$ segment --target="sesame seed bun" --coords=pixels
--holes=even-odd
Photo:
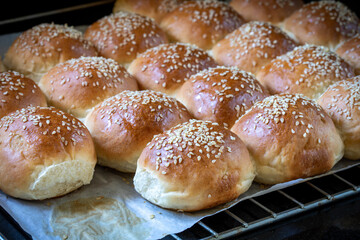
[[[4,64],[8,69],[17,71],[32,79],[37,83],[44,74],[58,63],[64,62],[70,59],[85,56],[97,56],[97,52],[95,48],[91,43],[84,39],[82,33],[72,27],[65,25],[49,24],[45,23],[36,26],[20,34],[11,45],[6,54],[4,60]]]
[[[96,47],[102,56],[116,60],[120,64],[126,65],[136,58],[137,54],[141,53],[148,49],[156,46],[160,44],[168,42],[166,35],[152,19],[134,13],[124,12],[117,12],[117,13],[106,16],[100,19],[88,27],[84,34],[85,38],[92,42]]]
[[[166,14],[173,10],[179,3],[185,1],[183,0],[116,0],[114,5],[113,12],[115,13],[121,11],[125,11],[132,12],[149,17],[153,19],[157,22],[159,23],[165,14]]]
[[[261,69],[257,75],[257,79],[268,89],[271,94],[284,93],[292,93],[290,94],[300,93],[314,100],[318,99],[323,92],[332,84],[338,81],[355,76],[354,75],[354,71],[350,65],[336,54],[332,52],[327,48],[319,46],[305,45],[296,48],[288,53],[278,57],[270,62]]]
[[[244,192],[248,190],[255,176],[255,170],[254,165],[244,144],[236,135],[227,129],[209,121],[192,120],[176,126],[165,132],[154,137],[142,153],[138,161],[138,165],[134,179],[135,190],[141,194],[144,198],[153,203],[164,208],[187,211],[196,211],[216,206],[234,199]]]
[[[230,0],[230,6],[234,8],[241,16],[243,16],[246,21],[257,21],[270,22],[274,24],[277,24],[281,22],[295,11],[304,5],[302,0]]]
[[[360,159],[360,76],[358,76],[353,78],[340,81],[330,86],[323,95],[319,98],[318,102],[329,115],[340,132],[345,145],[345,152],[344,157],[355,160]]]
[[[336,49],[336,53],[342,57],[344,59],[350,64],[352,65],[355,70],[356,75],[360,75],[360,34],[357,34],[356,36],[341,43]]]
[[[187,44],[178,43],[174,44],[163,44],[148,50],[142,54],[139,55],[131,64],[128,69],[131,74],[138,80],[141,89],[149,89],[162,92],[175,97],[177,92],[183,83],[192,75],[200,71],[217,65],[213,59],[204,51],[194,46]]]
[[[30,106],[47,106],[46,100],[45,96],[40,89],[35,83],[34,81],[17,72],[11,71],[0,73],[0,118],[6,115],[19,109],[24,108]]]
[[[325,46],[333,49],[342,41],[352,37],[360,31],[359,20],[355,13],[342,3],[334,1],[314,1],[303,6],[303,7],[296,11],[284,21],[284,29],[293,35],[299,42]]]
[[[202,1],[186,1],[177,7],[163,18],[160,25],[167,33],[172,41],[176,41],[194,44],[203,49],[208,50],[212,48],[214,44],[225,37],[229,33],[236,29],[245,22],[239,14],[226,3],[214,0],[206,0]]]
[[[182,102],[183,102],[195,118],[199,119],[212,121],[230,127],[234,124],[237,119],[241,116],[256,102],[263,99],[269,95],[268,91],[260,84],[252,74],[246,72],[233,67],[217,67],[205,70],[195,75],[191,76],[189,80],[182,86],[177,97]]]
[[[84,118],[90,109],[107,98],[117,94],[124,90],[137,90],[137,84],[135,79],[127,72],[125,68],[120,65],[114,60],[101,57],[82,57],[77,59],[72,59],[66,62],[57,65],[42,77],[39,85],[47,97],[49,104],[54,106],[62,110],[70,113],[79,118]]]
[[[256,164],[257,174],[255,181],[266,184],[274,184],[288,181],[300,178],[304,178],[324,173],[328,171],[342,158],[344,151],[344,145],[339,134],[334,125],[331,119],[320,106],[313,101],[301,95],[280,94],[268,97],[261,101],[255,103],[253,107],[239,119],[231,129],[234,132],[243,140]]]
[[[147,90],[143,91],[125,91],[104,101],[104,102],[96,106],[87,116],[85,122],[94,140],[97,154],[99,158],[99,164],[110,167],[123,172],[135,172],[138,158],[148,142],[150,142],[154,135],[161,133],[178,124],[188,121],[191,117],[185,107],[175,99],[168,96],[162,93]]]
[[[229,66],[235,66],[241,69],[255,74],[266,64],[276,57],[294,49],[298,44],[279,28],[268,23],[260,22],[250,22],[243,25],[228,35],[222,40],[217,43],[212,50],[213,56],[214,58],[219,64]]]
[[[0,121],[0,189],[5,193],[13,197],[31,200],[40,200],[60,196],[68,193],[86,184],[89,184],[92,178],[96,161],[95,149],[90,135],[87,129],[81,122],[70,115],[54,108],[42,107],[29,107],[17,111],[7,116],[3,117]]]

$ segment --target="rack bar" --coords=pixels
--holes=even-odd
[[[260,203],[254,199],[252,198],[248,199],[264,210],[271,214],[273,218],[276,218],[277,216],[277,214],[269,209],[265,206]]]

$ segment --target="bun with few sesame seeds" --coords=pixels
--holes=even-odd
[[[190,121],[176,126],[165,132],[154,137],[144,150],[139,158],[134,180],[135,190],[152,203],[164,208],[187,211],[196,211],[216,206],[232,200],[248,190],[255,176],[255,168],[248,151],[242,141],[232,132],[216,123],[198,120],[190,120]]]
[[[246,21],[257,21],[270,22],[274,24],[278,24],[280,23],[303,5],[303,0],[231,0],[230,4],[239,14],[243,16]]]
[[[294,49],[298,44],[279,28],[268,23],[260,22],[250,22],[243,25],[231,33],[227,35],[224,39],[220,41],[213,47],[212,52],[215,60],[222,65],[231,66],[235,66],[241,69],[255,74],[266,64],[276,57]]]
[[[45,74],[40,80],[39,85],[47,97],[49,104],[54,106],[62,110],[70,113],[79,118],[84,118],[90,109],[107,98],[117,94],[124,90],[137,90],[137,82],[126,70],[114,60],[101,57],[83,57],[76,59],[72,59],[57,65]]]
[[[83,38],[83,34],[79,31],[66,25],[49,24],[45,23],[36,26],[20,34],[11,45],[6,54],[4,60],[4,64],[8,69],[17,71],[37,82],[39,81],[42,75],[57,64],[73,58],[77,58],[83,56],[97,56],[97,52],[94,46],[88,41]]]
[[[357,34],[356,36],[341,43],[336,49],[336,53],[344,59],[350,64],[354,67],[356,75],[360,75],[360,34]]]
[[[80,121],[68,114],[54,108],[44,107],[29,107],[17,111],[7,116],[3,117],[0,121],[0,189],[5,193],[13,197],[30,200],[41,200],[64,195],[86,184],[89,184],[93,176],[94,169],[96,162],[96,156],[94,146],[90,134],[87,129]]]
[[[46,100],[45,96],[38,86],[36,85],[34,81],[17,72],[11,71],[0,73],[0,118],[6,115],[19,109],[24,108],[30,106],[40,106],[44,107],[47,106]]]
[[[155,134],[159,134],[178,124],[188,121],[192,117],[183,105],[175,99],[168,96],[162,93],[147,90],[143,91],[125,91],[104,101],[93,109],[86,117],[85,124],[88,128],[93,138],[100,165],[107,166],[123,172],[135,172],[136,168],[136,163],[142,151]]]
[[[114,5],[113,12],[115,13],[121,11],[125,11],[132,12],[152,18],[157,22],[159,23],[165,14],[166,14],[174,9],[179,3],[185,1],[183,0],[116,0]]]
[[[192,75],[204,69],[211,67],[215,67],[217,64],[206,52],[192,45],[181,43],[177,43],[175,44],[163,44],[148,50],[142,54],[139,55],[131,64],[128,69],[131,74],[138,80],[139,84],[142,89],[149,89],[162,92],[172,96],[176,96],[177,92],[185,81]]]
[[[84,34],[85,38],[92,42],[96,47],[102,56],[116,60],[120,64],[127,65],[136,58],[137,54],[141,53],[148,49],[164,43],[168,42],[167,36],[159,26],[150,18],[133,13],[125,12],[121,11],[104,17],[100,19],[88,27]]]
[[[360,76],[358,76],[353,78],[340,81],[330,86],[322,96],[318,99],[318,103],[322,106],[332,119],[335,125],[339,130],[345,145],[345,152],[344,154],[345,158],[356,160],[360,159]]]
[[[223,124],[228,127],[232,126],[238,118],[256,102],[263,99],[269,95],[268,91],[260,84],[252,74],[246,72],[233,67],[218,67],[208,69],[191,76],[189,80],[185,82],[181,88],[177,97],[188,108],[190,112],[196,119],[207,120]]]
[[[169,36],[171,40],[176,41],[194,44],[203,49],[208,50],[212,48],[214,44],[223,38],[229,33],[241,26],[245,22],[239,14],[226,3],[214,0],[205,0],[203,1],[186,1],[164,16],[160,24],[160,25],[166,32]]]
[[[283,25],[284,29],[301,43],[306,43],[325,46],[333,49],[342,41],[352,37],[360,31],[359,20],[355,13],[342,3],[335,1],[316,1],[306,4],[291,15],[285,20]]]
[[[344,149],[344,145],[340,136],[331,119],[323,109],[315,102],[299,94],[292,95],[288,94],[281,94],[268,97],[263,100],[258,102],[237,121],[231,130],[235,133],[243,140],[256,164],[257,174],[255,181],[265,184],[275,184],[300,178],[304,178],[324,173],[328,171],[343,157]]]
[[[284,93],[292,93],[290,94],[300,93],[314,100],[318,99],[323,92],[332,84],[338,81],[355,76],[354,75],[354,71],[350,65],[336,54],[330,51],[325,47],[309,45],[305,45],[294,48],[294,50],[289,52],[274,59],[262,68],[256,76],[259,81],[268,89],[271,94]]]

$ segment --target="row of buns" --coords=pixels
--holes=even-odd
[[[325,48],[312,45],[300,45],[279,28],[268,23],[256,22],[242,23],[240,27],[225,37],[211,33],[210,41],[217,47],[229,44],[230,48],[218,50],[218,54],[233,55],[229,62],[234,64],[238,58],[251,56],[258,62],[244,61],[252,70],[243,71],[239,66],[220,66],[214,50],[210,53],[196,46],[184,43],[168,43],[168,38],[152,20],[130,13],[121,12],[103,18],[87,29],[85,36],[103,41],[93,45],[75,29],[55,24],[42,24],[27,31],[14,42],[5,57],[5,64],[26,75],[11,71],[1,73],[2,97],[19,100],[13,107],[24,108],[13,113],[14,109],[5,110],[0,121],[1,138],[0,145],[0,189],[11,196],[27,199],[44,199],[62,195],[90,182],[96,163],[125,172],[135,172],[134,188],[147,200],[162,207],[188,211],[196,211],[230,201],[248,189],[254,180],[260,183],[272,184],[320,174],[330,170],[343,156],[352,159],[360,159],[358,133],[359,125],[359,79],[350,65],[334,53]],[[190,1],[178,10],[186,17],[191,8],[203,7],[219,9],[229,8],[227,4],[213,1],[197,2]],[[236,13],[231,8],[231,13],[204,15],[209,22],[214,18],[235,19],[231,26],[237,25]],[[172,14],[177,11],[175,1],[167,1],[173,4],[164,10],[170,12],[169,19],[178,20]],[[118,32],[121,27],[116,27],[113,35],[108,35],[112,27],[118,24],[129,25],[125,32]],[[195,24],[203,15],[199,14],[191,23]],[[7,99],[2,99],[2,111],[6,106]],[[114,56],[121,47],[124,54]],[[42,28],[46,34],[33,33]],[[46,107],[45,95],[48,104],[56,107]],[[247,44],[237,44],[242,39]],[[158,22],[167,19],[166,14]],[[223,28],[213,25],[222,32]],[[115,24],[117,18],[123,19]]]

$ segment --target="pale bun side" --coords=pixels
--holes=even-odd
[[[13,197],[30,200],[41,200],[64,195],[76,189],[85,184],[89,184],[93,176],[94,169],[96,162],[96,156],[94,146],[90,134],[86,128],[81,122],[70,115],[54,108],[42,107],[29,107],[4,117],[0,121],[0,189],[5,193]]]
[[[66,25],[50,24],[45,23],[36,26],[22,33],[17,37],[8,50],[5,55],[4,64],[9,70],[14,70],[23,74],[36,82],[38,82],[42,76],[44,74],[58,63],[64,62],[70,59],[85,56],[97,56],[97,52],[94,46],[88,41],[83,38],[83,34],[79,31]]]
[[[144,91],[124,91],[106,100],[94,108],[87,116],[85,120],[85,124],[88,128],[93,138],[100,165],[107,166],[123,172],[135,172],[138,158],[148,142],[150,142],[154,135],[159,134],[178,124],[188,121],[191,117],[186,108],[179,102],[163,93],[146,90]]]
[[[330,86],[318,100],[318,102],[329,115],[340,132],[345,146],[345,158],[356,160],[360,159],[360,76],[358,76],[353,78],[340,81]]]
[[[135,190],[141,194],[147,200],[161,207],[175,210],[190,211],[196,211],[216,206],[230,201],[236,198],[241,194],[248,190],[255,176],[255,169],[247,149],[241,140],[232,132],[216,123],[198,120],[190,120],[190,121],[176,126],[165,132],[154,137],[142,153],[138,161],[138,165],[134,179]]]
[[[357,34],[356,36],[343,42],[336,48],[336,52],[337,54],[348,62],[354,68],[356,75],[360,75],[360,34]]]
[[[17,72],[12,71],[0,72],[0,118],[22,108],[30,106],[47,106],[47,104],[45,96],[38,86],[36,85],[34,81]]]
[[[305,178],[328,172],[343,157],[344,147],[341,137],[331,119],[323,109],[315,102],[301,95],[280,94],[271,96],[254,104],[254,106],[237,121],[231,130],[237,134],[244,142],[248,149],[256,164],[257,174],[255,181],[265,184],[275,184],[301,178]]]

